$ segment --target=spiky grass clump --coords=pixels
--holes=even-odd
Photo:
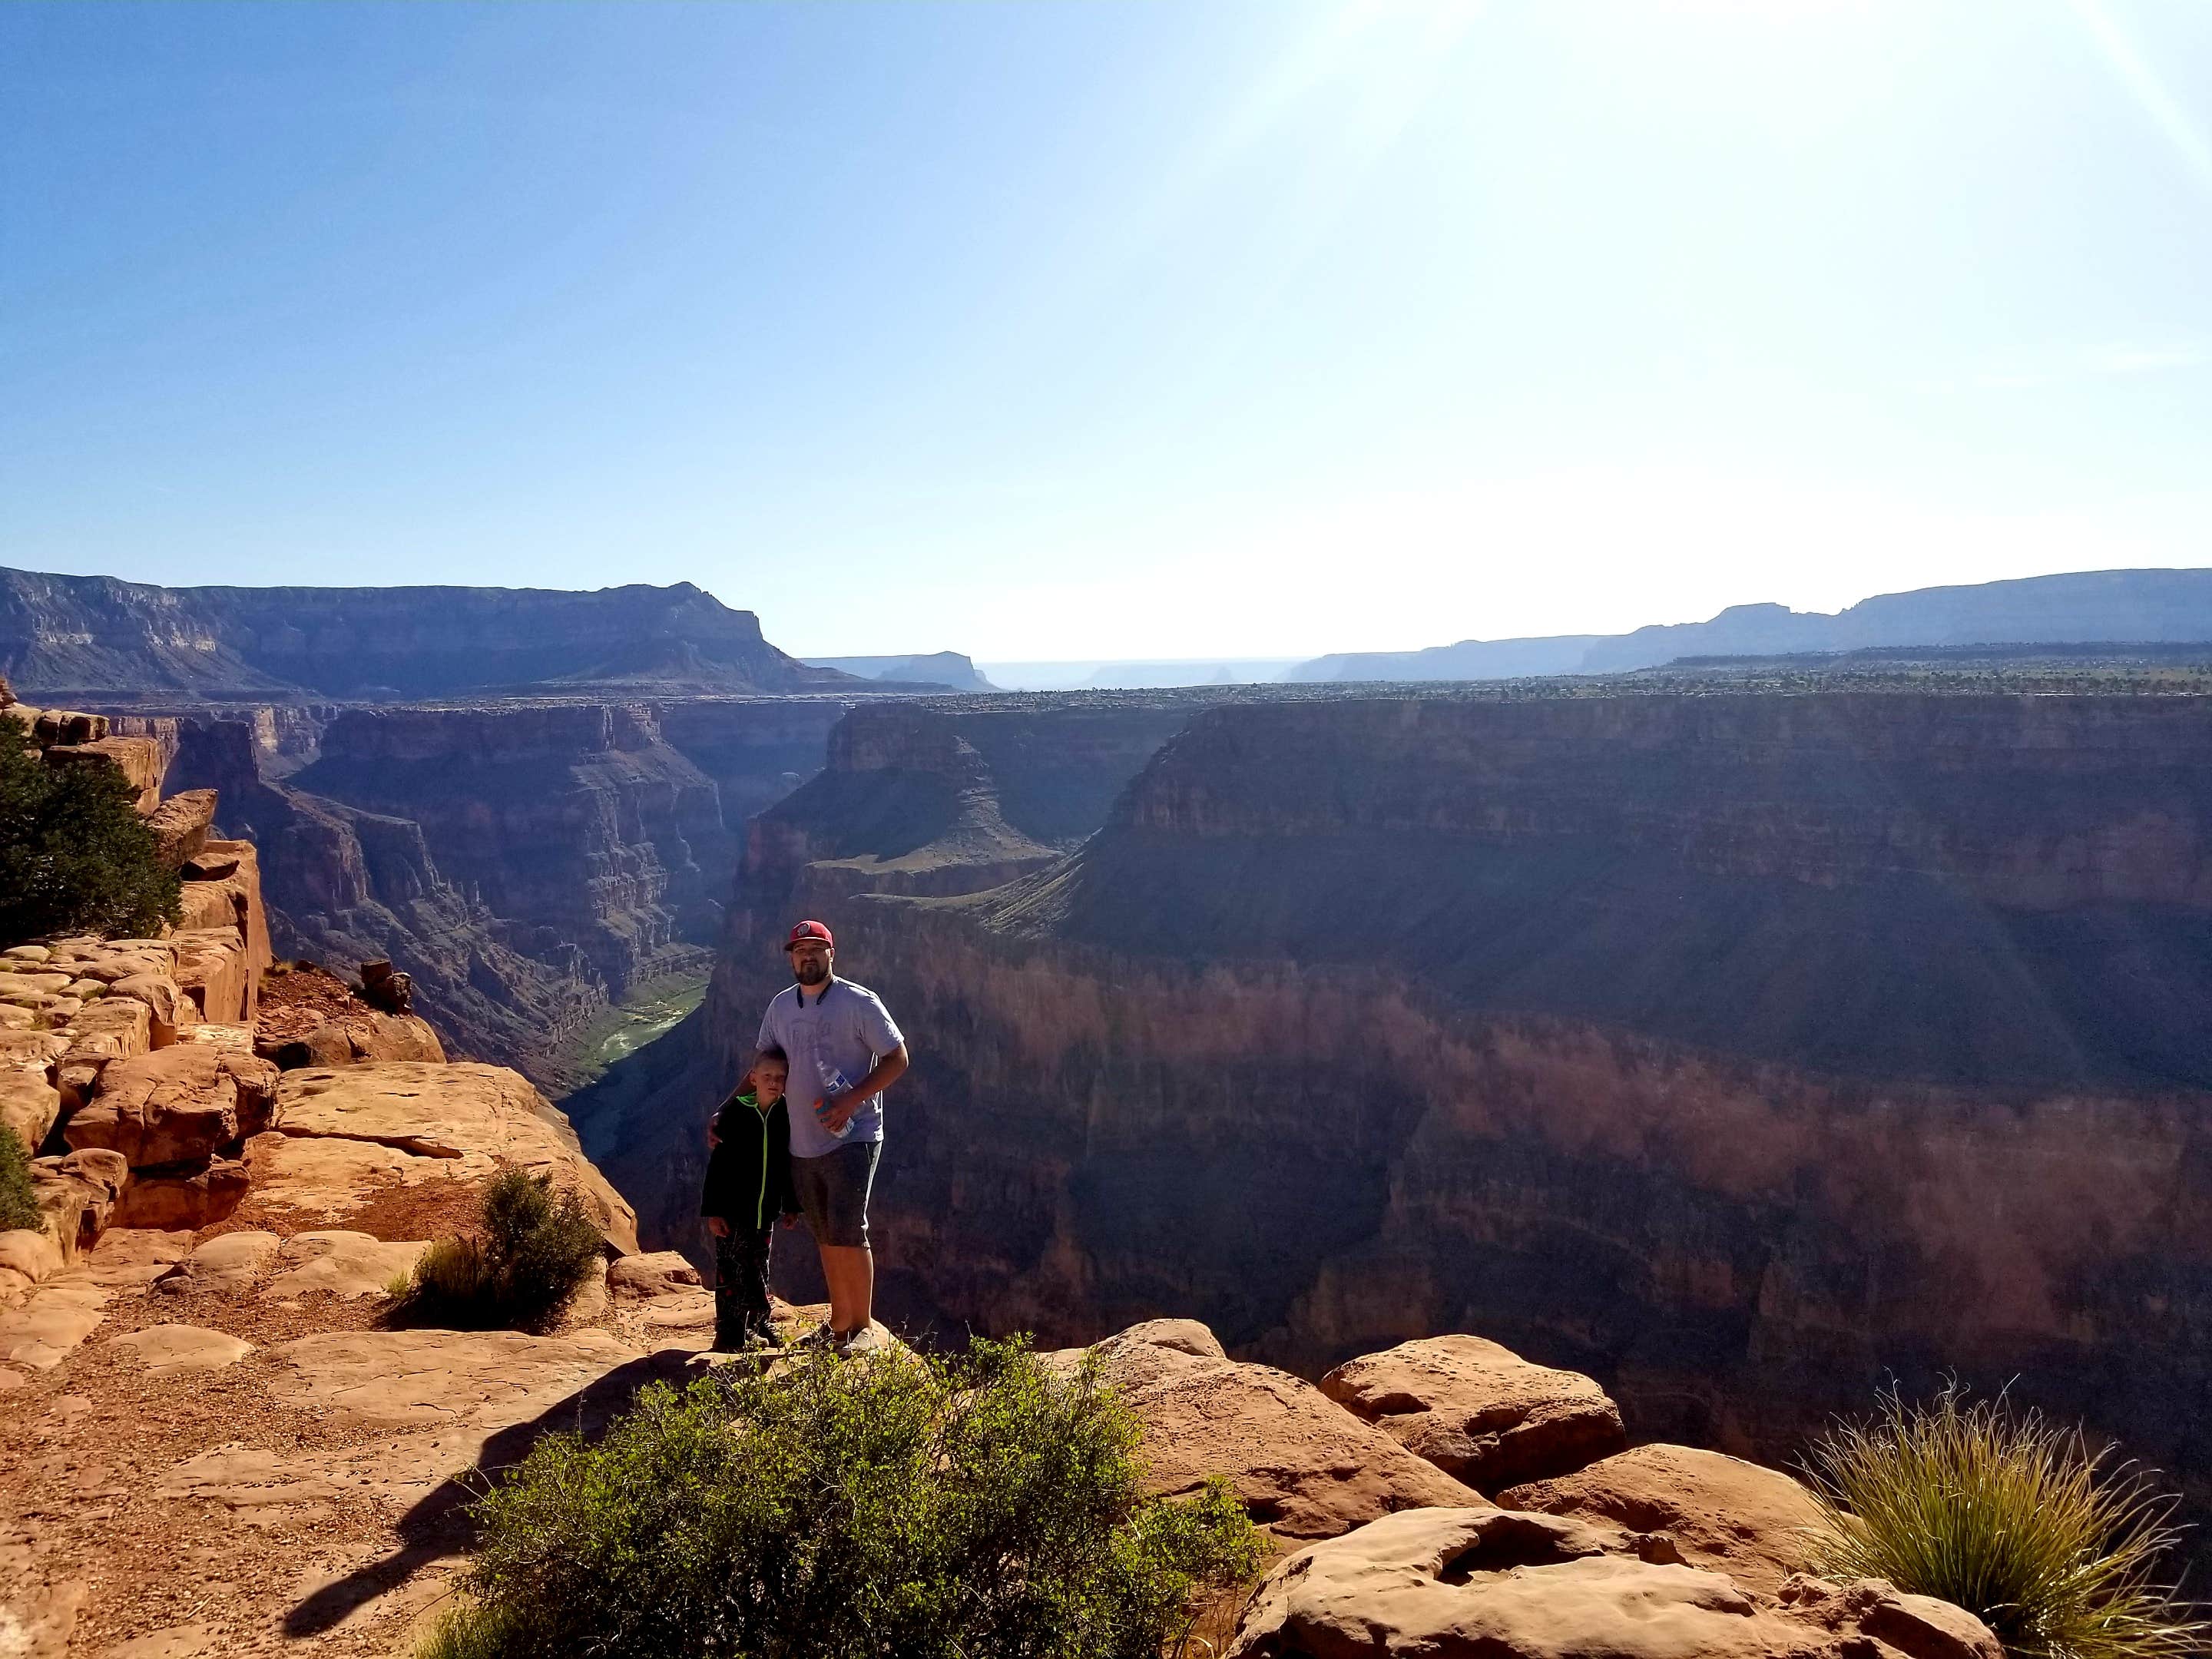
[[[2021,1659],[2159,1659],[2199,1651],[2207,1628],[2160,1571],[2179,1534],[2172,1523],[2177,1501],[2133,1466],[2107,1467],[2113,1448],[2090,1452],[2079,1429],[2065,1429],[2000,1398],[1972,1404],[1954,1382],[1927,1405],[1907,1405],[1893,1389],[1869,1423],[1841,1425],[1812,1448],[1807,1467],[1825,1524],[1808,1544],[1811,1570],[1828,1577],[1882,1577],[1904,1590],[1945,1599],[1976,1614]]]

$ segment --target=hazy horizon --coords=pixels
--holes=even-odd
[[[1736,603],[1832,613],[1874,593],[2073,570],[2212,565],[2212,9],[2185,0],[1585,0],[1327,5],[301,7],[15,5],[0,11],[0,564],[171,584],[700,585],[800,657],[960,650],[981,664],[1279,659],[1702,620]]]

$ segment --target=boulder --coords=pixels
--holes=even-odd
[[[1225,1350],[1211,1329],[1200,1322],[1187,1319],[1161,1319],[1141,1322],[1121,1333],[1116,1340],[1165,1348],[1202,1358],[1227,1358]]]
[[[187,1324],[163,1324],[149,1327],[111,1339],[110,1346],[133,1353],[154,1376],[221,1369],[234,1364],[252,1351],[253,1345],[226,1333]]]
[[[32,729],[34,741],[43,746],[85,744],[107,738],[110,722],[106,715],[56,709],[36,714]]]
[[[1626,1438],[1619,1409],[1594,1381],[1582,1374],[1532,1364],[1498,1344],[1473,1335],[1449,1334],[1408,1342],[1342,1364],[1322,1377],[1320,1387],[1328,1396],[1455,1478],[1483,1492],[1571,1472],[1626,1449]]]
[[[129,1169],[118,1155],[95,1150],[34,1160],[31,1170],[34,1194],[45,1219],[45,1230],[53,1237],[66,1261],[74,1261],[81,1251],[90,1249],[112,1220],[119,1194],[129,1181]]]
[[[73,1115],[63,1133],[71,1147],[107,1147],[123,1153],[133,1168],[198,1162],[265,1125],[273,1104],[277,1073],[267,1061],[201,1045],[175,1044],[145,1054],[110,1063],[100,1074],[97,1095]]]
[[[1765,1594],[1773,1591],[1802,1564],[1806,1529],[1820,1525],[1820,1513],[1804,1487],[1784,1473],[1715,1452],[1658,1443],[1616,1455],[1570,1475],[1512,1487],[1498,1493],[1497,1502],[1510,1509],[1605,1520],[1638,1532],[1665,1532],[1674,1539],[1686,1562],[1725,1571],[1741,1583]]]
[[[550,1176],[557,1186],[576,1191],[596,1218],[615,1254],[634,1254],[637,1247],[635,1212],[584,1155],[568,1121],[520,1075],[506,1068],[477,1064],[393,1061],[284,1072],[279,1079],[276,1127],[287,1136],[375,1143],[422,1158],[459,1161],[470,1176],[488,1178],[505,1166]]]
[[[185,1166],[155,1174],[136,1174],[113,1212],[116,1224],[162,1230],[201,1229],[227,1219],[245,1198],[251,1184],[246,1165],[241,1161],[217,1158],[199,1166]]]
[[[27,1290],[58,1273],[65,1264],[60,1245],[47,1231],[33,1229],[15,1229],[0,1231],[0,1301],[13,1301]]]
[[[199,1023],[198,1010],[171,972],[143,969],[113,981],[111,987],[112,996],[118,1000],[127,1000],[146,1007],[150,1023],[149,1048],[165,1048],[176,1042],[179,1028]]]
[[[156,1026],[152,1009],[144,1000],[117,994],[88,1005],[71,1025],[71,1044],[63,1057],[63,1065],[89,1064],[99,1069],[112,1060],[133,1058],[149,1052],[155,1045]]]
[[[161,802],[146,821],[155,839],[157,855],[166,868],[184,871],[195,854],[198,854],[208,841],[217,803],[217,792],[210,788],[180,792]]]
[[[620,1297],[645,1298],[700,1289],[702,1282],[699,1270],[678,1251],[632,1254],[617,1259],[609,1265],[605,1278],[610,1294]]]
[[[175,937],[178,949],[177,983],[191,1001],[201,1020],[229,1024],[245,1024],[252,1019],[256,988],[244,939],[236,926],[181,929]]]
[[[1142,1451],[1152,1490],[1170,1496],[1189,1493],[1214,1474],[1227,1478],[1255,1520],[1284,1538],[1332,1537],[1393,1510],[1427,1505],[1462,1505],[1480,1500],[1471,1491],[1330,1401],[1312,1385],[1282,1371],[1189,1350],[1205,1344],[1185,1322],[1156,1322],[1109,1339],[1090,1350],[1143,1427]],[[1084,1350],[1067,1350],[1047,1357],[1058,1369],[1071,1370],[1081,1361]],[[1165,1334],[1189,1346],[1166,1346],[1153,1339]]]
[[[260,1231],[240,1231],[220,1234],[195,1246],[184,1260],[175,1264],[155,1281],[156,1289],[173,1293],[199,1290],[230,1292],[249,1286],[276,1255],[283,1242],[276,1234]]]
[[[0,1314],[0,1360],[36,1370],[52,1370],[77,1347],[104,1317],[111,1293],[67,1270],[51,1278],[31,1292],[19,1306]]]
[[[1240,1622],[1230,1659],[1881,1659],[1894,1650],[1918,1659],[2002,1659],[1988,1632],[1954,1608],[1914,1609],[1886,1585],[1869,1583],[1793,1603],[1755,1596],[1726,1575],[1679,1564],[1666,1541],[1604,1524],[1483,1508],[1429,1509],[1393,1515],[1291,1555],[1269,1572]],[[1869,1620],[1911,1641],[1962,1645],[1885,1646]]]
[[[27,1152],[35,1152],[57,1120],[61,1108],[61,1094],[42,1068],[10,1067],[0,1072],[0,1123],[15,1131]]]
[[[276,1265],[286,1269],[263,1288],[264,1299],[283,1299],[312,1291],[324,1291],[346,1300],[385,1293],[392,1280],[410,1273],[420,1256],[431,1247],[429,1241],[387,1243],[366,1233],[336,1230],[300,1233],[283,1242],[276,1254]]]

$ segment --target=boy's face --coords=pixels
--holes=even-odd
[[[783,1094],[787,1079],[787,1065],[782,1061],[764,1060],[757,1064],[753,1072],[753,1080],[757,1097],[763,1101],[772,1101]]]

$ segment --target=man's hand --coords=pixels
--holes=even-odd
[[[707,1218],[707,1225],[711,1235],[718,1239],[729,1237],[731,1230],[729,1220],[722,1217],[716,1216]]]
[[[834,1101],[817,1099],[814,1106],[817,1118],[832,1134],[842,1129],[867,1103],[854,1091],[837,1097]]]
[[[797,1213],[783,1214],[780,1218],[780,1226],[787,1230],[795,1226],[800,1218]]]

